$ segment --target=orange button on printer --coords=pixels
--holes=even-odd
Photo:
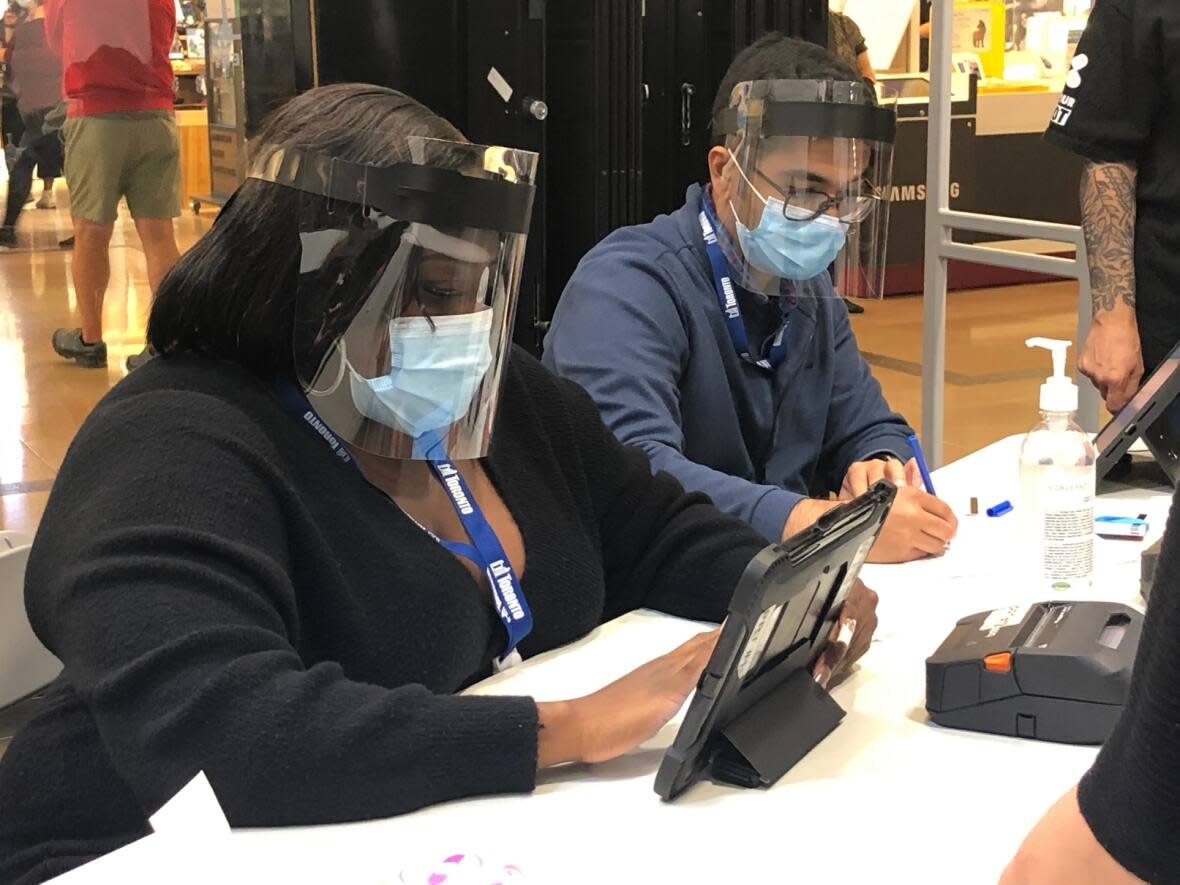
[[[992,672],[1005,673],[1010,672],[1012,655],[1009,651],[987,655],[984,659],[984,664],[985,670]]]

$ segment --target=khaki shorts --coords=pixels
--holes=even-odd
[[[181,215],[179,145],[174,115],[167,110],[90,116],[67,119],[63,131],[66,152],[65,171],[73,217],[103,224],[116,221],[120,199],[125,196],[133,219],[170,219]]]

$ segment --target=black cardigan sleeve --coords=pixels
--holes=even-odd
[[[90,710],[116,769],[149,815],[200,769],[206,772],[233,826],[312,824],[388,816],[461,796],[531,790],[536,782],[537,708],[530,698],[438,696],[415,684],[391,689],[349,680],[333,662],[306,667],[295,650],[299,626],[291,579],[283,493],[270,444],[242,411],[201,393],[167,391],[103,402],[77,439],[59,477],[30,560],[26,599],[36,633],[65,664],[65,675]]]
[[[1078,789],[1082,813],[1099,841],[1126,869],[1151,882],[1180,882],[1180,640],[1180,494],[1173,503],[1149,604],[1147,617],[1136,660],[1128,702],[1116,728]]]
[[[606,427],[591,397],[573,381],[552,376],[565,402],[579,450],[580,463],[590,487],[599,528],[606,581],[606,619],[645,606],[686,618],[718,622],[723,619],[737,583],[748,564],[767,544],[763,536],[743,522],[720,513],[705,494],[685,492],[679,482],[665,472],[654,474],[646,455],[637,447],[622,445]]]

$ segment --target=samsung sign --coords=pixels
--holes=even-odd
[[[927,187],[924,183],[915,185],[893,185],[891,189],[891,202],[897,203],[926,201]],[[955,199],[959,198],[961,191],[960,184],[952,181],[949,192],[950,198]]]

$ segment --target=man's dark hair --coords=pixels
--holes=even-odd
[[[300,191],[251,178],[242,185],[217,218],[211,229],[182,257],[162,282],[150,315],[147,340],[161,353],[190,352],[237,363],[264,378],[291,377],[294,371],[295,297],[298,289],[301,251],[300,224],[308,200]],[[401,92],[370,85],[342,84],[313,89],[289,101],[266,120],[255,142],[263,153],[277,149],[292,149],[367,165],[382,166],[411,161],[408,138],[415,136],[459,142],[466,140],[453,125]],[[363,278],[351,291],[335,291],[332,298],[347,307],[362,300],[367,291]]]
[[[788,80],[824,80],[858,82],[862,79],[861,75],[842,62],[824,48],[812,43],[787,36],[779,32],[770,32],[739,52],[730,65],[720,85],[712,107],[712,119],[716,120],[730,105],[732,92],[737,84],[748,81],[781,79]],[[714,143],[718,145],[724,144],[724,136],[715,136]]]

